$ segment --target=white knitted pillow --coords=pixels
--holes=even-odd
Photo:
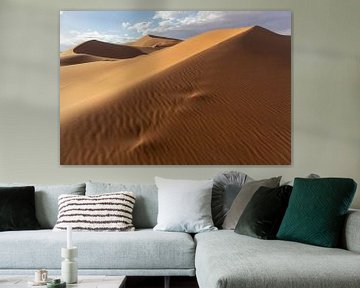
[[[64,194],[59,196],[58,201],[58,218],[54,230],[57,231],[66,230],[68,225],[72,226],[73,231],[133,231],[134,227],[132,221],[132,213],[135,202],[135,197],[133,192],[124,191],[122,192],[109,193],[98,195],[86,196],[70,195]]]

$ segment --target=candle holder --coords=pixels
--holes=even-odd
[[[77,247],[72,247],[70,248],[61,248],[61,255],[64,259],[61,264],[61,276],[62,280],[69,284],[77,283],[78,279],[78,274],[77,263],[74,258],[78,256],[78,251]]]

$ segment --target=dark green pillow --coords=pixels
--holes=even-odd
[[[275,188],[260,187],[255,193],[247,205],[238,222],[235,229],[236,233],[262,239],[274,239],[277,233],[286,210],[292,189],[292,187],[287,185]]]
[[[357,184],[352,179],[344,178],[323,178],[313,179],[295,178],[293,189],[285,215],[277,234],[277,238],[283,240],[295,241],[325,247],[336,247],[338,246],[344,220],[346,214],[354,196]]]
[[[36,218],[35,209],[35,190],[33,186],[27,186],[25,187],[0,187],[0,231],[23,230],[28,230],[39,229],[40,226]]]

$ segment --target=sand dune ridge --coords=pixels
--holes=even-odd
[[[159,36],[148,34],[135,41],[131,43],[129,43],[129,45],[139,47],[149,47],[160,48],[169,47],[177,44],[181,42],[182,42],[182,40],[173,38]]]

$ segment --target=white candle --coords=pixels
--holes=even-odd
[[[72,226],[68,225],[70,226],[67,226],[67,247],[68,249],[72,248]]]

